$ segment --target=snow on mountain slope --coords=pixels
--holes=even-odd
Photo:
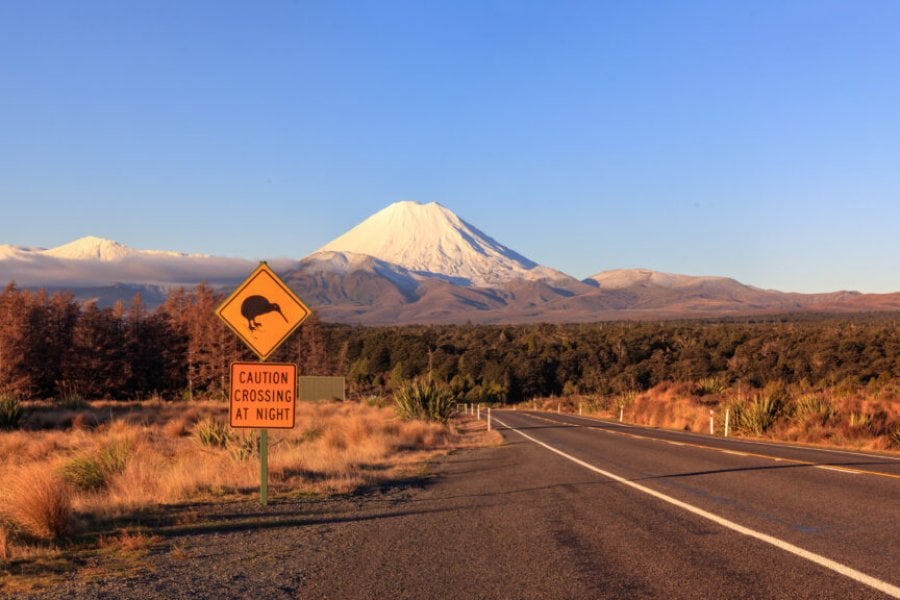
[[[385,278],[404,291],[410,292],[416,288],[423,277],[411,272],[405,268],[376,258],[372,256],[347,252],[318,251],[300,261],[297,267],[297,272],[309,275],[326,273],[342,276],[346,276],[354,272],[368,272]]]
[[[704,284],[738,285],[744,287],[748,287],[731,278],[711,276],[693,276],[677,274],[673,274],[645,269],[616,269],[601,272],[587,279],[597,282],[602,289],[621,289],[640,286],[652,286],[664,288],[679,288]]]
[[[120,260],[126,257],[135,255],[138,251],[112,240],[91,236],[87,236],[55,248],[43,251],[44,255],[61,259],[78,260],[97,260],[105,262]]]
[[[778,291],[761,289],[741,283],[731,278],[711,276],[695,276],[665,273],[646,269],[622,269],[602,272],[586,280],[596,282],[599,293],[615,293],[627,301],[627,307],[635,309],[662,309],[685,312],[715,312],[764,308],[793,309],[798,301]]]
[[[319,249],[317,253],[325,252],[352,253],[372,256],[424,276],[442,278],[458,285],[471,286],[492,286],[516,279],[539,280],[564,280],[572,278],[556,270],[541,266],[497,242],[438,203],[423,204],[411,201],[393,203]]]
[[[251,272],[256,263],[243,259],[215,257],[207,255],[151,250],[137,250],[111,240],[89,236],[49,250],[38,248],[7,245],[0,246],[0,285],[13,281],[22,286],[56,287],[60,286],[79,287],[103,286],[115,284],[142,284],[158,286],[191,285],[204,281],[219,282],[238,280]]]
[[[18,246],[7,244],[2,244],[0,247],[0,261],[10,259],[20,259],[26,257],[29,253],[40,249]]]

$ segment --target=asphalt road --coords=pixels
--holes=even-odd
[[[478,598],[900,598],[900,461],[893,457],[792,448],[631,427],[572,416],[504,411],[493,413],[506,441],[503,446],[456,453],[431,466],[434,474],[358,498],[282,501],[265,508],[249,502],[212,507],[198,522],[159,528],[161,541],[140,568],[114,577],[77,577],[42,596],[56,598]]]
[[[719,542],[711,555],[693,561],[692,580],[702,577],[710,564],[721,564],[726,572],[734,572],[753,597],[845,597],[883,594],[888,597],[900,595],[900,459],[891,456],[781,445],[651,429],[568,415],[500,412],[498,421],[511,429],[504,434],[520,436],[562,459],[595,474],[604,487],[611,482],[635,504],[648,505],[648,510],[670,513],[672,521],[686,524],[681,534],[657,540],[666,547],[688,555],[703,547],[695,532],[704,530]],[[686,598],[706,595],[700,588],[685,587]],[[639,518],[633,521],[636,539],[642,538],[641,527]],[[597,498],[597,503],[608,505],[608,500]],[[648,513],[647,524],[656,520]],[[729,586],[729,597],[737,592]]]

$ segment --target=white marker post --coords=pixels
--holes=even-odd
[[[726,408],[725,416],[724,431],[724,436],[727,437],[729,436],[729,426],[730,408]]]
[[[487,430],[490,431],[492,430],[491,419],[491,408],[490,405],[487,409]]]
[[[714,412],[711,408],[709,412],[710,416],[710,435],[714,435]]]

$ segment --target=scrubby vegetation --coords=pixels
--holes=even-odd
[[[444,423],[448,422],[457,412],[457,396],[447,385],[437,382],[432,377],[411,380],[400,385],[394,392],[395,403],[399,414],[406,419],[419,419]]]
[[[301,374],[346,375],[351,397],[387,396],[405,382],[431,373],[435,380],[447,383],[463,402],[522,402],[535,397],[581,395],[613,396],[632,391],[641,393],[665,382],[691,382],[699,396],[712,395],[739,384],[758,391],[773,383],[812,389],[868,390],[872,394],[893,393],[900,388],[900,315],[884,314],[864,316],[760,318],[711,322],[612,323],[516,326],[494,325],[371,327],[320,324],[313,316],[269,360],[297,363]],[[212,313],[222,298],[206,286],[175,290],[160,308],[147,312],[138,296],[130,305],[103,309],[91,304],[81,307],[65,294],[48,295],[20,290],[10,285],[0,295],[0,392],[23,399],[53,399],[58,405],[76,409],[85,399],[224,398],[230,362],[253,357]]]
[[[21,404],[16,397],[9,395],[4,395],[0,397],[0,430],[5,429],[14,429],[19,426],[24,416]]]
[[[773,383],[759,390],[740,384],[728,387],[717,393],[700,395],[694,383],[662,383],[642,392],[615,396],[581,395],[535,398],[525,406],[550,411],[578,412],[614,419],[619,419],[620,411],[626,421],[649,426],[708,432],[711,410],[716,434],[723,436],[726,412],[730,419],[730,434],[826,445],[837,445],[862,449],[900,451],[900,396],[886,390],[873,394],[867,387],[851,390],[832,388],[814,391],[802,386]]]

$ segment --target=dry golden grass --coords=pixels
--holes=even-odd
[[[42,539],[57,539],[68,532],[72,516],[72,490],[50,464],[36,463],[18,469],[3,479],[5,484],[0,499],[0,513],[5,519],[19,528],[27,535]]]
[[[118,535],[109,537],[105,536],[100,536],[99,549],[116,552],[143,552],[147,550],[155,543],[159,541],[159,537],[140,532],[130,532],[124,528],[120,530]]]
[[[227,405],[215,402],[175,403],[146,402],[129,404],[93,402],[78,415],[36,403],[30,408],[40,414],[37,422],[44,427],[55,425],[64,428],[0,432],[0,560],[28,557],[36,540],[52,540],[65,536],[73,522],[77,533],[88,533],[91,524],[127,516],[136,510],[163,504],[256,496],[259,488],[259,463],[254,432],[230,429],[225,447],[203,446],[195,430],[203,420],[227,422]],[[406,474],[434,455],[456,447],[499,443],[499,434],[489,434],[465,421],[451,426],[399,419],[392,409],[349,403],[298,403],[295,429],[269,431],[269,498],[354,492]],[[152,543],[128,532],[103,540],[99,545],[129,548]],[[80,479],[88,468],[102,469],[100,483],[86,485]]]

